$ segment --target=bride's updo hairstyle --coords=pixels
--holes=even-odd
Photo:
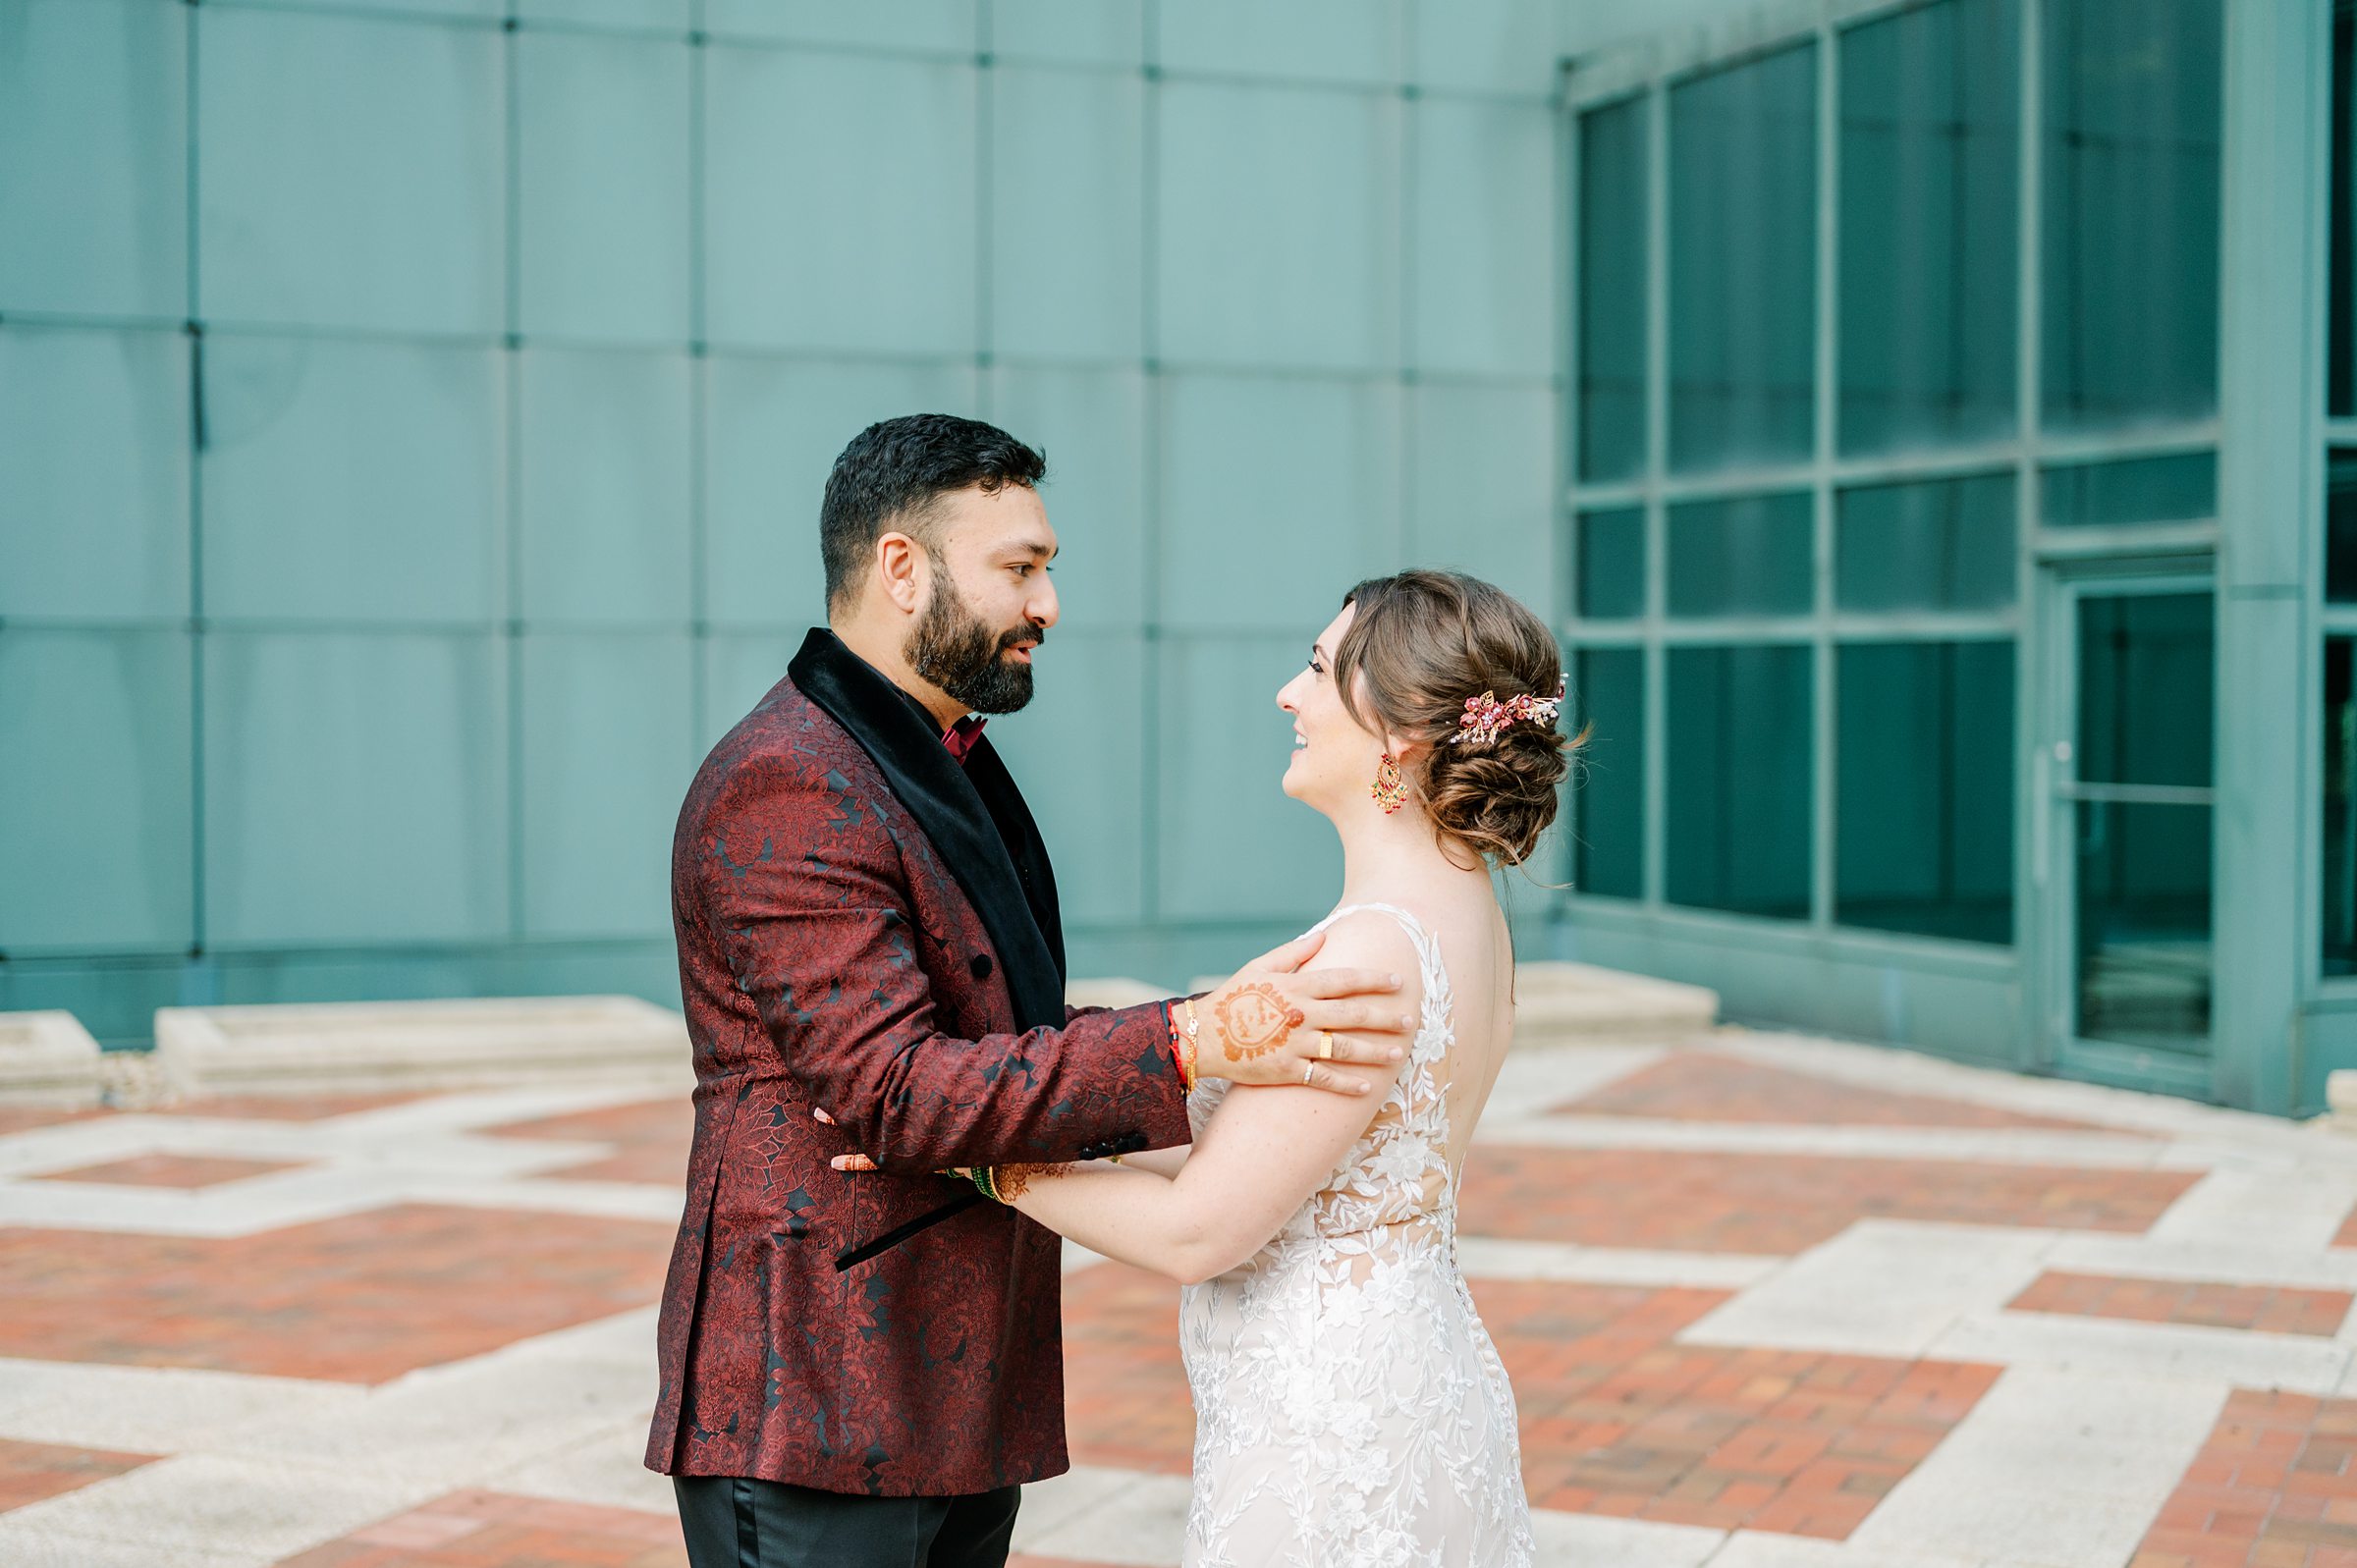
[[[1334,677],[1343,709],[1363,728],[1423,743],[1399,764],[1449,850],[1459,847],[1508,866],[1523,862],[1558,812],[1560,786],[1586,732],[1567,738],[1556,724],[1516,721],[1492,739],[1452,741],[1465,720],[1465,702],[1487,691],[1504,704],[1518,695],[1556,699],[1563,681],[1560,650],[1547,624],[1519,601],[1489,582],[1454,572],[1416,569],[1361,582],[1344,597],[1357,610],[1334,654]]]

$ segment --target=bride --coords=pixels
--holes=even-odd
[[[1393,1081],[1380,1098],[1205,1080],[1190,1095],[1193,1146],[1070,1166],[1000,1168],[973,1173],[985,1191],[1090,1249],[1181,1280],[1183,1352],[1198,1419],[1184,1561],[1191,1568],[1419,1568],[1528,1565],[1533,1551],[1510,1387],[1454,1260],[1457,1174],[1513,1031],[1512,950],[1488,865],[1520,863],[1555,814],[1567,742],[1555,727],[1562,668],[1552,633],[1529,610],[1493,585],[1456,574],[1418,570],[1360,583],[1278,697],[1297,735],[1282,787],[1332,820],[1344,851],[1344,882],[1315,964],[1412,973],[1422,1024],[1398,1069],[1344,1068]],[[1178,1009],[1196,1048],[1246,1055],[1272,1048],[1292,1024],[1282,1011],[1232,998],[1217,1016]]]

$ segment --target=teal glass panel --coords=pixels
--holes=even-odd
[[[691,616],[691,499],[690,360],[685,353],[528,349],[517,355],[521,415],[518,447],[520,514],[520,608],[526,622],[684,623]]]
[[[1159,647],[1159,731],[1188,743],[1161,749],[1160,817],[1155,826],[1161,913],[1167,921],[1310,920],[1330,906],[1342,881],[1340,842],[1326,819],[1282,792],[1292,745],[1291,718],[1276,706],[1275,695],[1304,663],[1309,640],[1331,616],[1321,610],[1299,618],[1299,630],[1282,636],[1164,638]]]
[[[2332,12],[2332,75],[2330,113],[2330,193],[2328,213],[2328,411],[2332,417],[2346,418],[2357,412],[2357,200],[2352,200],[2352,181],[2357,179],[2357,0],[2334,0]]]
[[[1578,351],[1578,466],[1582,479],[1601,482],[1633,476],[1642,470],[1646,460],[1647,200],[1646,99],[1639,98],[1585,114],[1579,120]]]
[[[1595,620],[1634,619],[1645,613],[1645,524],[1643,508],[1631,507],[1581,514],[1576,522],[1577,599],[1579,616]]]
[[[2217,516],[2217,455],[2203,452],[2046,468],[2041,475],[2043,523],[2059,527],[2204,520]]]
[[[1062,629],[1135,630],[1149,615],[1144,567],[1148,536],[1146,485],[1146,382],[1141,372],[1016,369],[1001,366],[991,376],[991,420],[1046,455],[1049,474],[1041,496],[1060,544],[1052,568]]]
[[[1676,617],[1810,614],[1814,603],[1814,555],[1812,502],[1807,492],[1682,503],[1669,508],[1666,578],[1668,612]]]
[[[1836,506],[1836,596],[1838,609],[1857,612],[1962,611],[2002,608],[2016,599],[2015,476],[2001,472],[1954,479],[1855,488],[1839,493]]]
[[[1550,0],[1450,0],[1446,5],[1427,3],[1411,5],[1411,71],[1414,81],[1424,87],[1543,99],[1558,89],[1562,58],[1558,36],[1558,13],[1563,8]]]
[[[684,344],[689,334],[689,50],[684,42],[527,31],[517,38],[519,320],[523,333]]]
[[[972,352],[976,334],[976,72],[970,65],[716,46],[706,50],[705,110],[706,256],[708,332],[714,343],[815,350],[941,354]],[[807,6],[796,11],[855,13],[863,8]]]
[[[2336,603],[2357,602],[2357,452],[2339,448],[2328,454],[2327,480],[2326,600]]]
[[[1572,659],[1572,699],[1566,734],[1587,727],[1591,731],[1572,768],[1574,837],[1571,878],[1579,892],[1637,898],[1643,893],[1644,776],[1644,653],[1631,649],[1579,649]]]
[[[183,618],[190,613],[189,542],[192,449],[189,338],[178,332],[127,331],[0,327],[0,615],[86,619]]]
[[[1812,651],[1807,645],[1739,645],[1723,647],[1672,647],[1666,654],[1665,897],[1672,903],[1796,919],[1809,914],[1812,842]]]
[[[1079,923],[1134,923],[1144,919],[1145,731],[1139,717],[1146,711],[1144,640],[1136,635],[1052,630],[1037,659],[1033,701],[1018,713],[991,718],[986,734],[1014,775],[1048,846],[1055,869],[1062,918],[1068,930]]]
[[[1557,359],[1557,222],[1552,203],[1531,198],[1554,184],[1559,132],[1554,115],[1545,105],[1426,98],[1409,109],[1413,189],[1411,358],[1420,369],[1544,378],[1553,375]]]
[[[1398,451],[1400,421],[1399,388],[1392,381],[1178,375],[1166,378],[1164,389],[1160,581],[1163,622],[1192,628],[1257,628],[1286,634],[1301,647],[1340,608],[1343,592],[1365,576],[1397,568],[1401,553],[1397,464],[1372,456]]]
[[[2212,1001],[2213,890],[2211,866],[2212,809],[2205,805],[2081,801],[2076,803],[2077,1033],[2081,1038],[2115,1042],[2196,1058],[2208,1054]]]
[[[1134,69],[1144,61],[1144,0],[994,0],[989,9],[989,49],[1002,60],[1066,64],[1104,65]]]
[[[990,269],[993,351],[1006,354],[1122,360],[1138,358],[1143,343],[1144,87],[1138,75],[1009,68],[998,71],[991,96],[993,213]]]
[[[2014,643],[2008,641],[1859,643],[1836,650],[1836,921],[1844,925],[1991,944],[2010,944],[2013,926]]]
[[[1268,5],[1259,0],[1188,0],[1187,4],[1155,6],[1155,60],[1164,70],[1306,81],[1389,85],[1400,81],[1400,0],[1290,0],[1285,5]]]
[[[2045,425],[2054,432],[2114,428],[2157,419],[2204,417],[2217,408],[2222,56],[2220,0],[2153,0],[2126,7],[2104,0],[2052,0],[2044,20],[2044,258],[2043,390]]]
[[[198,468],[203,502],[203,604],[212,618],[488,622],[503,616],[502,355],[495,351],[368,342],[220,334],[204,340],[205,449]]]
[[[2337,635],[2325,640],[2322,767],[2322,882],[2323,972],[2330,975],[2357,974],[2357,639]]]
[[[671,932],[669,888],[672,832],[696,762],[691,644],[685,634],[525,635],[521,644],[521,885],[523,931],[533,938],[661,936]]]
[[[488,941],[505,937],[509,926],[509,756],[505,640],[488,634],[438,635],[227,633],[208,636],[204,645],[204,893],[208,942],[221,946],[328,946],[385,943]]]
[[[208,320],[480,334],[502,330],[505,310],[505,96],[501,34],[494,30],[346,17],[206,8],[199,11],[197,172],[200,311]]]
[[[188,314],[187,244],[186,54],[191,9],[137,0],[12,0],[0,17],[0,312],[47,311],[183,318]]]
[[[2091,596],[2080,601],[2078,617],[2079,709],[2075,778],[2085,784],[2209,787],[2213,782],[2215,601],[2205,592]]]
[[[979,8],[969,0],[863,0],[851,6],[833,0],[704,0],[704,27],[714,34],[820,45],[845,45],[878,49],[970,52],[976,48],[975,14]]]
[[[1547,387],[1420,381],[1409,389],[1411,510],[1404,563],[1459,570],[1492,582],[1520,598],[1542,621],[1556,617],[1552,541],[1558,513],[1554,444],[1560,433],[1558,404]]]
[[[825,482],[837,457],[854,436],[876,420],[916,412],[978,413],[974,373],[970,365],[800,362],[714,355],[708,361],[705,616],[714,622],[751,629],[800,629],[826,621],[818,521]]]
[[[1690,470],[1752,462],[1805,460],[1811,453],[1814,424],[1815,286],[1817,214],[1816,46],[1810,43],[1686,81],[1671,90],[1669,165],[1670,462],[1675,469]]]
[[[1233,86],[1169,81],[1160,89],[1157,192],[1159,351],[1165,358],[1214,364],[1346,369],[1392,369],[1399,354],[1399,103],[1397,99],[1269,86]]]
[[[37,630],[13,626],[0,636],[0,951],[19,959],[30,953],[186,948],[192,940],[192,757],[190,640],[185,631]]]
[[[572,27],[605,27],[685,33],[692,22],[692,0],[514,0],[515,15],[523,23],[550,22]]]
[[[283,0],[286,5],[324,12],[365,15],[372,13],[407,17],[431,16],[456,19],[496,20],[504,16],[506,0]]]
[[[1838,439],[1844,453],[1879,453],[2004,437],[2016,424],[2019,15],[2016,0],[1944,0],[1854,28],[1841,36]]]
[[[699,718],[698,746],[707,750],[755,708],[785,676],[804,637],[802,629],[786,634],[716,633],[698,640],[702,669],[703,705]]]

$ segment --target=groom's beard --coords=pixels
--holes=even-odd
[[[1029,622],[1014,630],[997,631],[974,615],[957,591],[947,568],[935,562],[936,593],[904,644],[904,654],[916,674],[977,714],[1006,714],[1021,710],[1033,696],[1032,667],[1028,664],[1004,659],[1004,650],[1044,640],[1044,631]]]

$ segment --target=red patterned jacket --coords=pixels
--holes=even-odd
[[[959,766],[925,709],[823,629],[814,629],[781,682],[710,753],[689,789],[675,836],[673,897],[685,1013],[698,1080],[685,1207],[659,1316],[660,1389],[645,1463],[668,1475],[755,1477],[847,1493],[951,1496],[1047,1478],[1066,1468],[1058,1237],[1008,1209],[981,1201],[938,1218],[974,1190],[935,1171],[967,1164],[1073,1160],[1185,1142],[1186,1122],[1163,1006],[1069,1010],[1052,871],[1032,819],[985,736]],[[879,1162],[876,1173],[836,1172],[828,1159],[857,1150]]]

